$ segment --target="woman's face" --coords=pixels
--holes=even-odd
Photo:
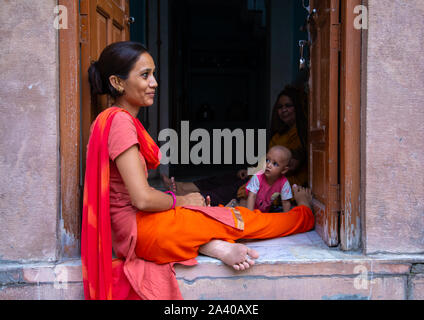
[[[123,82],[124,94],[123,98],[132,105],[137,106],[151,106],[154,102],[155,94],[158,84],[154,76],[155,66],[153,59],[149,53],[143,53],[131,71],[128,78]]]
[[[295,107],[292,101],[288,96],[282,95],[278,101],[277,107],[277,111],[280,119],[285,123],[289,125],[291,125],[295,123],[296,119]]]

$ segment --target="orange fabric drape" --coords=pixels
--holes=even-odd
[[[117,107],[111,107],[99,114],[94,123],[88,146],[83,202],[83,215],[81,241],[81,254],[85,299],[113,299],[113,292],[121,292],[129,290],[128,284],[113,280],[122,268],[122,263],[115,263],[112,267],[112,251],[111,228],[109,200],[109,164],[108,137],[113,117],[119,112],[129,112]],[[155,169],[160,163],[160,150],[139,121],[132,117],[136,128],[141,151],[146,161],[147,169]],[[112,287],[115,281],[115,288]]]

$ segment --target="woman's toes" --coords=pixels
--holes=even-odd
[[[255,263],[255,261],[251,259],[247,258],[246,261],[249,265],[249,267],[254,265]]]
[[[247,252],[248,256],[252,258],[252,259],[256,259],[259,258],[259,254],[256,250],[249,248],[248,248]]]
[[[233,265],[233,268],[238,271],[243,271],[249,269],[253,264],[254,266],[254,261],[249,259],[246,260],[246,261]]]

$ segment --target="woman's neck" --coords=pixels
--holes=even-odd
[[[129,103],[125,100],[123,99],[117,98],[114,104],[115,106],[120,107],[127,111],[135,118],[137,117],[139,110],[142,107],[138,106],[134,106]]]
[[[294,120],[290,120],[289,122],[285,122],[289,129],[292,129],[296,124],[296,119],[292,119]]]

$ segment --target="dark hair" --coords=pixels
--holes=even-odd
[[[307,129],[307,120],[306,116],[304,112],[304,106],[305,100],[301,91],[295,87],[288,85],[279,93],[273,108],[271,120],[270,135],[270,139],[276,134],[284,134],[291,128],[281,120],[278,114],[278,104],[279,100],[282,96],[286,96],[290,98],[292,102],[295,107],[296,119],[296,124],[299,136],[304,147],[305,147],[306,143]]]
[[[108,94],[114,98],[121,96],[122,94],[117,91],[112,85],[109,80],[110,76],[114,75],[124,80],[128,78],[130,72],[139,58],[144,53],[148,53],[147,49],[140,43],[129,41],[125,41],[121,42],[117,42],[109,45],[103,50],[98,60],[91,64],[88,70],[89,79],[92,96],[104,94]]]

